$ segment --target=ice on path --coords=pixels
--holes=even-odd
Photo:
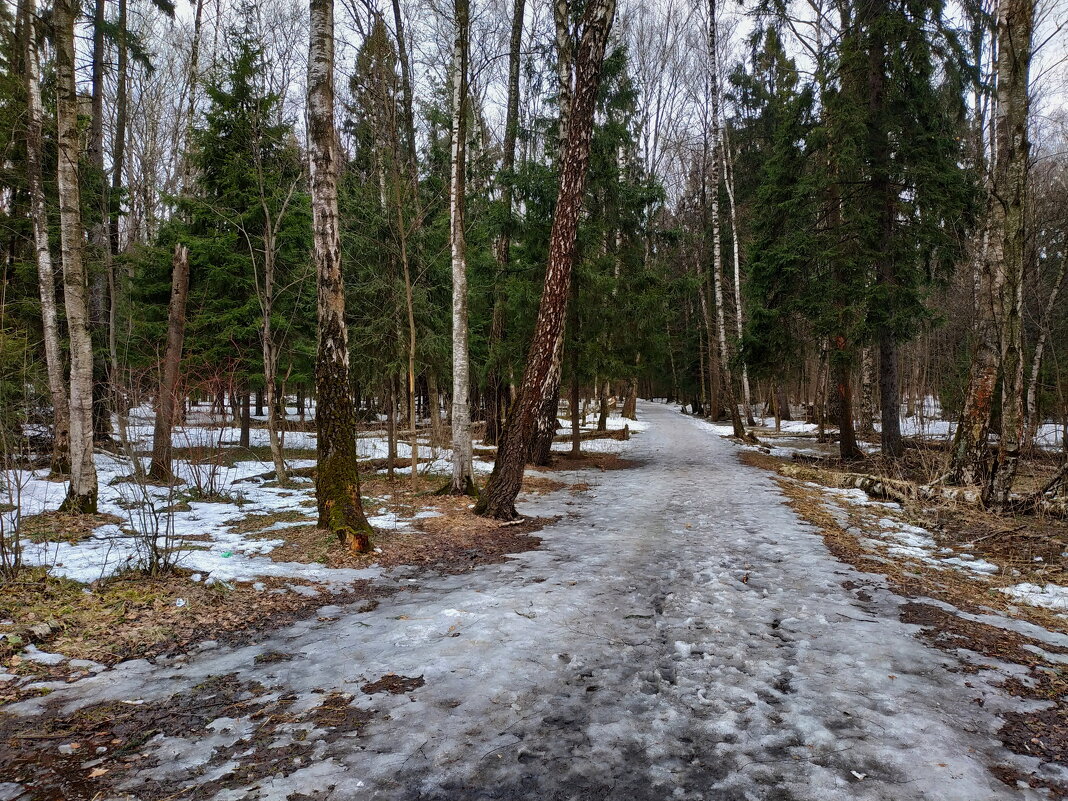
[[[319,799],[506,799],[585,798],[834,801],[997,801],[1040,797],[1000,783],[986,765],[1010,761],[1026,773],[1033,765],[1009,755],[996,739],[998,694],[973,675],[945,670],[952,657],[923,645],[896,615],[900,600],[883,589],[881,578],[858,572],[830,556],[816,530],[798,520],[768,473],[739,464],[730,445],[667,407],[642,404],[638,415],[652,424],[629,451],[642,463],[632,470],[582,474],[593,486],[580,502],[561,492],[523,504],[530,514],[575,513],[540,532],[544,547],[461,576],[420,577],[417,589],[393,595],[367,614],[334,606],[243,648],[218,647],[169,664],[132,662],[7,709],[14,714],[36,715],[46,703],[68,711],[95,702],[134,698],[157,702],[231,671],[277,695],[293,693],[296,708],[310,708],[332,691],[355,694],[354,704],[373,711],[373,719],[354,736],[331,739],[320,729],[307,734],[315,745],[315,765],[217,795],[219,801],[310,796]],[[150,741],[146,766],[124,789],[135,797],[140,783],[157,779],[156,759],[183,785],[221,770],[210,730]],[[423,677],[426,685],[409,694],[362,696],[357,688],[388,673]],[[861,602],[841,586],[845,581],[864,586],[872,600]],[[231,722],[236,736],[252,736],[244,718]],[[283,662],[255,659],[268,651],[294,655]],[[971,702],[980,691],[988,701],[983,707]]]

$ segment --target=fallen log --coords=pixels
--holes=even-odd
[[[580,431],[580,441],[600,439],[613,439],[622,441],[626,441],[630,439],[630,433],[629,424],[622,429],[618,429],[602,431]],[[572,434],[567,434],[554,436],[554,442],[570,442],[572,439]]]
[[[950,501],[984,508],[981,489],[974,487],[953,487],[936,484],[921,484],[871,474],[841,473],[786,463],[779,466],[780,475],[844,489],[859,489],[876,499],[893,501],[902,504],[919,501]],[[1068,498],[1048,498],[1037,495],[1016,498],[1002,511],[1012,514],[1032,514],[1038,512],[1053,517],[1068,518]]]
[[[386,457],[361,460],[358,463],[358,468],[361,473],[374,472],[389,468],[391,460]],[[310,466],[287,471],[287,477],[300,477],[315,478],[316,466]],[[269,480],[275,478],[275,470],[246,477],[233,482],[238,483],[260,479]],[[394,469],[411,467],[411,457],[400,459],[392,460]],[[419,458],[418,464],[423,465],[435,461]]]

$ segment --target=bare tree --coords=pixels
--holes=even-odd
[[[504,224],[494,243],[494,253],[499,271],[502,275],[511,261],[511,242],[513,222],[513,172],[515,167],[516,145],[519,123],[520,81],[520,53],[524,24],[525,0],[514,0],[510,40],[506,118],[499,176],[503,176],[500,188],[500,201],[504,211]],[[505,409],[505,384],[493,348],[504,338],[504,300],[498,287],[494,304],[490,332],[490,352],[486,386],[486,429],[484,443],[497,445],[502,414]]]
[[[455,34],[451,81],[452,87],[452,126],[450,198],[450,236],[452,279],[452,339],[453,361],[452,434],[453,459],[450,492],[454,494],[478,495],[473,480],[470,404],[470,373],[468,342],[466,240],[464,228],[467,116],[469,32],[469,0],[454,0]]]
[[[735,395],[731,363],[732,354],[728,342],[726,332],[727,327],[723,289],[724,279],[721,239],[719,199],[718,193],[720,174],[720,149],[721,145],[719,113],[720,97],[717,67],[718,55],[717,0],[709,0],[707,41],[709,60],[710,145],[711,151],[710,170],[709,204],[712,241],[711,246],[713,265],[711,274],[716,311],[717,340],[722,386],[735,437],[746,438],[746,433],[739,411]]]
[[[318,462],[316,474],[316,492],[320,527],[331,530],[355,552],[370,551],[372,531],[363,512],[357,463],[355,410],[349,386],[349,361],[341,262],[337,184],[340,155],[334,121],[334,0],[311,0],[308,69],[308,128],[314,249],[318,292],[318,343],[315,374],[317,401],[316,411]]]
[[[991,256],[1004,279],[1000,310],[1002,381],[1001,432],[997,460],[989,491],[989,500],[998,506],[1008,503],[1016,473],[1025,427],[1024,400],[1023,294],[1025,258],[1025,217],[1027,210],[1028,159],[1030,146],[1028,134],[1030,99],[1029,79],[1035,7],[1034,0],[1002,0],[998,10],[998,41],[996,134],[997,154],[993,185],[993,216]]]
[[[43,148],[43,117],[40,89],[40,63],[37,32],[35,28],[36,0],[21,0],[19,9],[24,49],[23,53],[27,100],[26,147],[26,170],[30,199],[43,328],[45,356],[49,390],[53,409],[53,447],[51,468],[53,475],[65,475],[70,469],[69,453],[70,445],[69,437],[70,415],[65,378],[64,359],[60,343],[54,269],[49,244],[48,222],[43,180],[42,156]]]
[[[97,478],[93,457],[93,352],[89,329],[88,278],[84,257],[84,228],[82,223],[79,178],[80,140],[78,124],[78,97],[75,79],[74,6],[70,0],[56,0],[53,9],[55,36],[57,87],[57,114],[58,184],[65,307],[70,340],[71,363],[70,380],[70,482],[67,495],[61,507],[65,511],[77,513],[95,513],[97,508]]]
[[[184,342],[186,308],[189,286],[189,250],[183,242],[177,242],[172,253],[172,278],[168,314],[167,335],[154,425],[153,450],[149,475],[153,480],[170,482],[174,480],[172,469],[172,435],[177,413],[180,408],[179,385],[181,361]],[[187,108],[183,116],[185,131],[191,130],[196,106],[196,87],[198,82],[201,24],[204,0],[195,0],[193,35],[186,78]],[[179,167],[181,187],[180,192],[185,192],[189,182],[188,159],[184,157]]]
[[[585,5],[581,21],[582,31],[576,52],[573,86],[568,107],[568,120],[560,168],[558,195],[549,242],[549,255],[541,301],[522,381],[502,433],[493,473],[476,506],[476,513],[504,519],[514,519],[516,515],[514,504],[520,488],[538,412],[559,390],[559,365],[572,272],[576,251],[578,227],[589,162],[594,112],[607,41],[615,10],[615,0],[592,0]]]

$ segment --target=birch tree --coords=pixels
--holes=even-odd
[[[316,474],[316,494],[320,527],[329,529],[354,552],[368,552],[372,547],[372,531],[363,512],[357,464],[355,411],[349,387],[349,360],[339,232],[337,179],[340,157],[334,119],[334,0],[310,0],[310,18],[307,108],[314,252],[317,281],[318,342],[315,373],[317,401],[316,412],[318,464]]]
[[[51,469],[53,475],[64,475],[70,470],[70,416],[65,377],[64,358],[60,342],[54,268],[50,249],[46,201],[43,183],[43,117],[40,86],[40,61],[35,20],[37,13],[35,0],[21,0],[19,11],[24,38],[23,60],[27,95],[26,168],[41,307],[45,358],[50,398],[53,409],[53,443]]]
[[[455,32],[451,79],[452,93],[451,169],[450,188],[450,237],[452,284],[452,341],[453,363],[452,436],[453,459],[450,492],[454,494],[478,495],[473,481],[470,403],[470,380],[468,338],[466,242],[464,229],[466,150],[466,116],[467,112],[469,33],[469,0],[454,0]]]
[[[998,8],[997,27],[998,43],[996,133],[996,165],[993,184],[993,217],[991,253],[995,271],[1005,277],[1000,306],[1002,382],[1000,439],[997,460],[989,491],[989,501],[997,505],[1008,503],[1015,478],[1024,434],[1025,419],[1024,402],[1023,299],[1029,143],[1028,130],[1030,102],[1029,80],[1035,8],[1033,0],[1003,0]]]
[[[57,139],[58,161],[57,171],[60,214],[60,226],[65,308],[70,341],[71,364],[70,373],[70,483],[61,510],[74,513],[95,513],[97,508],[97,478],[93,457],[93,350],[89,330],[88,277],[84,256],[84,229],[82,221],[79,179],[80,141],[78,122],[78,97],[75,75],[75,9],[71,0],[57,0],[52,8],[55,34],[57,89]]]
[[[712,267],[711,274],[715,304],[717,345],[724,398],[730,417],[734,436],[745,439],[746,433],[738,408],[731,365],[732,354],[727,339],[727,323],[724,299],[724,277],[721,241],[719,198],[720,164],[720,100],[718,66],[717,0],[709,0],[707,40],[709,64],[710,145],[709,186]]]

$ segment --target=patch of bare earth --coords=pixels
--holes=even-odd
[[[31,798],[88,801],[114,796],[135,797],[142,801],[210,798],[222,791],[244,787],[270,776],[285,776],[310,764],[313,743],[355,737],[375,715],[373,708],[360,707],[352,694],[321,691],[322,702],[305,712],[293,712],[294,695],[273,693],[259,683],[240,680],[236,673],[211,678],[197,686],[164,700],[133,704],[120,701],[88,706],[66,716],[51,706],[37,720],[0,716],[0,780],[20,782],[30,790]],[[220,718],[247,719],[251,725],[248,731],[235,732],[231,742],[216,746],[207,760],[185,766],[166,765],[161,778],[153,778],[157,757],[141,750],[154,736],[186,737],[204,731],[207,724]],[[132,789],[122,786],[133,772],[150,778]],[[222,727],[215,734],[223,738],[231,731]]]
[[[96,529],[107,524],[122,524],[124,520],[114,515],[101,513],[89,515],[74,514],[52,511],[24,517],[20,521],[19,533],[21,537],[34,543],[49,542],[57,542],[76,543],[90,538]]]
[[[480,565],[503,562],[509,555],[538,548],[541,540],[531,534],[551,521],[543,518],[527,518],[511,524],[478,516],[473,513],[473,499],[465,496],[436,495],[446,479],[421,475],[414,484],[409,476],[391,480],[376,475],[361,482],[365,510],[369,516],[392,513],[403,519],[411,519],[418,513],[435,512],[437,516],[413,518],[408,528],[378,530],[374,539],[375,553],[356,554],[346,548],[329,532],[313,525],[299,526],[268,532],[267,536],[284,538],[286,542],[266,555],[277,561],[318,562],[332,568],[362,568],[376,564],[384,567],[417,566],[447,573],[464,573]],[[568,487],[565,483],[541,476],[529,476],[524,480],[523,491],[530,494],[544,494]]]
[[[73,667],[66,663],[49,666],[26,658],[19,652],[30,642],[43,651],[61,653],[66,657],[109,665],[131,658],[151,658],[163,654],[179,653],[208,639],[233,644],[251,642],[281,626],[307,617],[325,603],[349,603],[381,597],[393,591],[369,582],[356,582],[343,591],[312,596],[287,591],[271,592],[297,582],[264,579],[262,591],[247,583],[224,586],[189,581],[187,570],[164,576],[122,575],[88,586],[65,579],[48,576],[44,569],[23,570],[18,580],[0,584],[0,629],[0,672],[51,680],[77,681],[90,673],[88,666]],[[20,681],[0,685],[0,705],[24,698],[28,692]]]
[[[999,613],[1007,617],[1022,619],[1055,632],[1068,633],[1068,621],[1048,610],[1018,604],[996,588],[1025,581],[1063,581],[1062,545],[1056,544],[1068,528],[1060,521],[1002,517],[968,505],[947,503],[894,510],[885,506],[870,508],[838,500],[823,491],[794,479],[777,478],[790,506],[804,519],[817,527],[832,555],[864,572],[885,575],[889,588],[900,597],[915,599],[935,598],[971,614]],[[1022,666],[1026,680],[1011,676],[1000,682],[1005,693],[1046,704],[1036,711],[1001,713],[1004,724],[998,734],[1008,749],[1059,766],[1068,765],[1068,670],[1058,659],[1068,651],[1010,630],[967,619],[919,599],[901,605],[901,621],[922,627],[916,636],[959,659],[965,672],[999,671],[1004,662]],[[855,532],[878,533],[877,519],[889,516],[920,525],[932,533],[940,547],[967,546],[967,551],[999,565],[1000,574],[983,578],[958,570],[942,569],[921,560],[888,556],[861,542]],[[997,777],[1014,787],[1018,781],[1046,789],[1053,798],[1068,798],[1068,786],[1036,775],[1024,775],[1008,764],[990,768]],[[746,463],[776,472],[785,460],[762,453],[744,452],[741,458]],[[862,600],[871,600],[863,589],[848,581],[843,586]],[[820,470],[804,477],[820,484]],[[843,511],[848,517],[848,530],[839,523]],[[977,689],[975,703],[983,704],[982,693]],[[1042,541],[1045,537],[1053,538],[1053,546]],[[840,507],[835,514],[829,504]]]

